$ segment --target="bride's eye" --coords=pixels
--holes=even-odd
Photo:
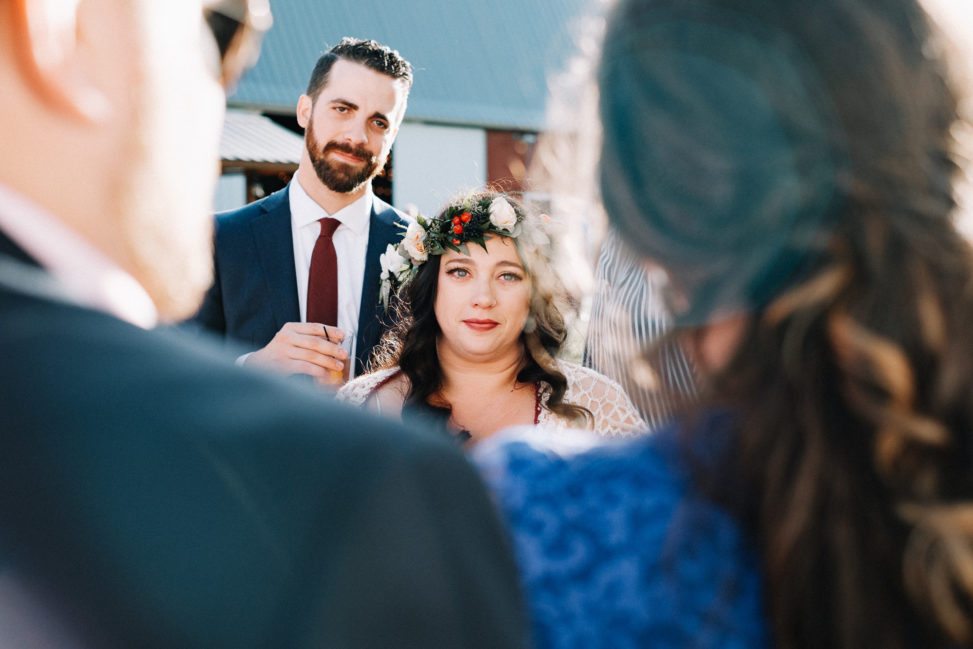
[[[460,267],[455,267],[446,271],[448,275],[458,278],[464,278],[469,276],[469,273],[467,269]]]

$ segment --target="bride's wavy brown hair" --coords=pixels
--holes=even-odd
[[[888,648],[973,646],[973,251],[954,225],[958,104],[942,59],[943,46],[914,0],[624,0],[609,22],[600,79],[604,136],[601,185],[607,212],[639,251],[667,268],[690,303],[681,322],[704,336],[707,322],[726,312],[747,313],[745,330],[730,362],[709,378],[707,407],[729,407],[736,415],[734,446],[719,471],[703,473],[704,484],[748,524],[761,553],[775,647]]]
[[[451,407],[441,395],[444,376],[438,357],[437,344],[441,331],[434,311],[438,285],[441,256],[432,254],[420,267],[415,276],[392,301],[394,324],[383,337],[372,356],[370,369],[399,367],[409,382],[403,410],[424,415],[432,414],[446,422],[451,412]],[[567,331],[562,309],[570,306],[569,295],[550,266],[550,250],[540,250],[532,254],[521,246],[517,238],[511,238],[528,273],[532,286],[527,327],[520,337],[524,352],[523,364],[517,375],[517,382],[530,384],[544,381],[552,389],[546,405],[550,411],[569,420],[591,422],[592,415],[586,408],[563,401],[568,385],[564,374],[558,369],[555,359],[566,339]],[[526,214],[524,207],[509,195],[493,192],[478,192],[464,195],[444,206],[436,218],[443,218],[453,206],[491,200],[502,195],[520,215]],[[538,218],[533,214],[525,218]]]

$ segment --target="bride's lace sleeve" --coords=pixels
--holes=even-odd
[[[568,362],[558,361],[559,367],[567,379],[568,385],[564,401],[583,407],[590,411],[594,418],[593,431],[603,436],[631,436],[648,432],[648,427],[627,395],[618,383],[593,370]]]
[[[353,405],[361,405],[365,403],[375,390],[383,384],[387,379],[398,371],[398,368],[388,368],[373,372],[357,377],[346,384],[338,391],[336,397],[339,401],[343,401]]]

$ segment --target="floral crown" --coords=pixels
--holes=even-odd
[[[549,239],[541,228],[525,227],[527,215],[502,196],[478,196],[450,206],[437,218],[427,218],[417,214],[406,228],[402,241],[396,245],[390,244],[380,258],[382,272],[380,296],[383,305],[387,308],[391,294],[396,294],[413,279],[421,265],[427,261],[430,255],[443,255],[448,249],[468,255],[466,244],[472,242],[486,249],[486,239],[490,234],[513,238],[530,239],[522,242],[533,248],[549,243]]]

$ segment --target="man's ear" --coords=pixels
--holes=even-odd
[[[109,117],[111,111],[107,96],[91,81],[78,57],[79,35],[82,29],[79,11],[84,0],[8,0],[12,13],[13,39],[21,72],[28,84],[51,110],[60,112],[84,122],[101,123]]]
[[[313,110],[313,101],[308,95],[302,94],[298,101],[296,109],[296,116],[298,123],[301,127],[306,129],[310,121]]]

